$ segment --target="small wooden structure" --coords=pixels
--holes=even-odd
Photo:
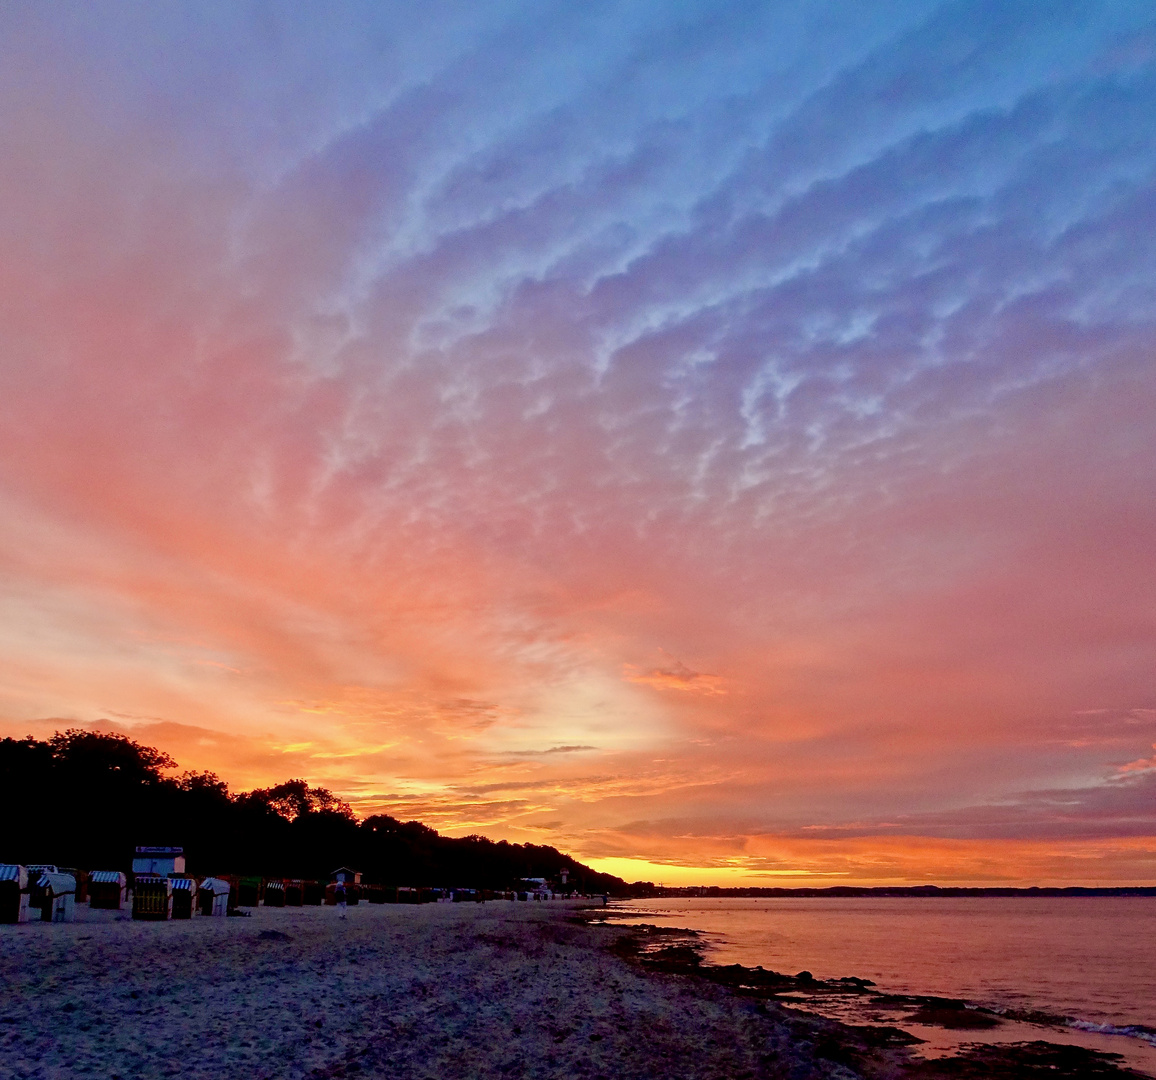
[[[264,885],[264,903],[266,907],[286,907],[286,902],[284,881],[279,879],[267,880]]]
[[[304,900],[304,887],[305,883],[299,879],[285,880],[284,887],[284,904],[288,907],[299,907],[303,906]]]
[[[134,875],[132,915],[134,920],[165,921],[171,917],[173,897],[172,882],[169,878],[153,875]]]
[[[120,910],[127,899],[127,876],[121,871],[93,870],[88,877],[89,909],[105,909]]]
[[[196,909],[196,900],[198,889],[197,883],[193,878],[171,878],[172,896],[171,918],[176,919],[190,919]]]
[[[33,903],[39,902],[42,920],[53,922],[73,922],[75,918],[75,906],[76,880],[72,875],[56,872],[41,874],[32,895]]]
[[[347,867],[340,867],[331,873],[331,879],[333,883],[341,882],[345,884],[347,888],[351,885],[358,885],[361,883],[362,873]]]
[[[132,868],[134,874],[167,877],[184,875],[186,862],[182,847],[137,846]]]
[[[202,915],[217,916],[226,916],[228,912],[228,901],[231,887],[230,882],[221,878],[210,877],[201,880],[197,896],[197,905]]]
[[[28,922],[29,910],[28,872],[27,868],[18,864],[0,864],[0,922],[13,924]]]

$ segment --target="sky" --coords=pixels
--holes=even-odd
[[[382,812],[460,834],[551,844],[622,877],[675,884],[1156,884],[1156,10],[1145,2],[704,2],[108,3],[0,3],[0,735],[43,737],[70,726],[125,733],[244,789],[300,776],[342,794],[361,815]]]

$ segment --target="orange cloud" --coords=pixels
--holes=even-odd
[[[645,672],[630,664],[624,666],[624,676],[628,681],[662,690],[671,690],[688,693],[717,695],[726,693],[722,678],[716,675],[698,672],[678,661],[669,667],[653,669]]]
[[[1156,582],[1156,390],[1148,235],[1156,235],[1139,101],[1094,72],[1117,34],[1088,24],[1063,47],[1086,49],[1083,92],[1057,97],[1040,83],[1036,113],[981,106],[1001,58],[980,51],[956,72],[949,98],[888,102],[845,95],[863,80],[941,87],[903,65],[937,62],[927,27],[904,27],[902,59],[882,44],[780,101],[714,90],[673,55],[654,59],[677,92],[657,119],[629,61],[599,56],[592,82],[551,80],[549,95],[507,93],[549,57],[471,47],[499,29],[433,36],[398,69],[362,52],[375,33],[326,45],[288,19],[276,63],[242,25],[213,44],[150,60],[135,13],[90,27],[70,15],[5,23],[0,122],[7,154],[0,187],[0,733],[108,722],[244,789],[298,775],[336,789],[360,810],[423,817],[444,829],[552,839],[581,853],[723,876],[799,874],[847,879],[1134,880],[1151,870]],[[733,160],[702,148],[724,105],[736,134]],[[623,99],[591,110],[595,83]],[[567,72],[591,62],[565,42]]]

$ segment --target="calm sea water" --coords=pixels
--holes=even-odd
[[[991,1033],[958,1033],[900,1024],[927,1041],[926,1053],[950,1052],[960,1041],[1012,1041],[1036,1038],[1071,1042],[1124,1055],[1129,1065],[1156,1076],[1156,1047],[1141,1034],[1123,1032],[1135,1024],[1156,1028],[1156,969],[1151,960],[1156,941],[1156,898],[976,898],[750,899],[672,899],[616,903],[615,922],[650,922],[694,929],[703,933],[709,962],[763,967],[792,974],[807,969],[818,978],[854,976],[875,980],[880,990],[954,997],[989,1006],[1037,1009],[1070,1018],[1075,1024],[1104,1029],[1099,1033],[1074,1027],[1061,1031],[1011,1023]],[[863,1022],[896,1017],[855,1016],[855,1004],[842,1007],[841,1018]]]

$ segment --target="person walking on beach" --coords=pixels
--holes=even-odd
[[[347,904],[347,896],[345,886],[343,881],[338,881],[334,893],[335,902],[339,912],[339,918],[344,920],[346,918]]]

